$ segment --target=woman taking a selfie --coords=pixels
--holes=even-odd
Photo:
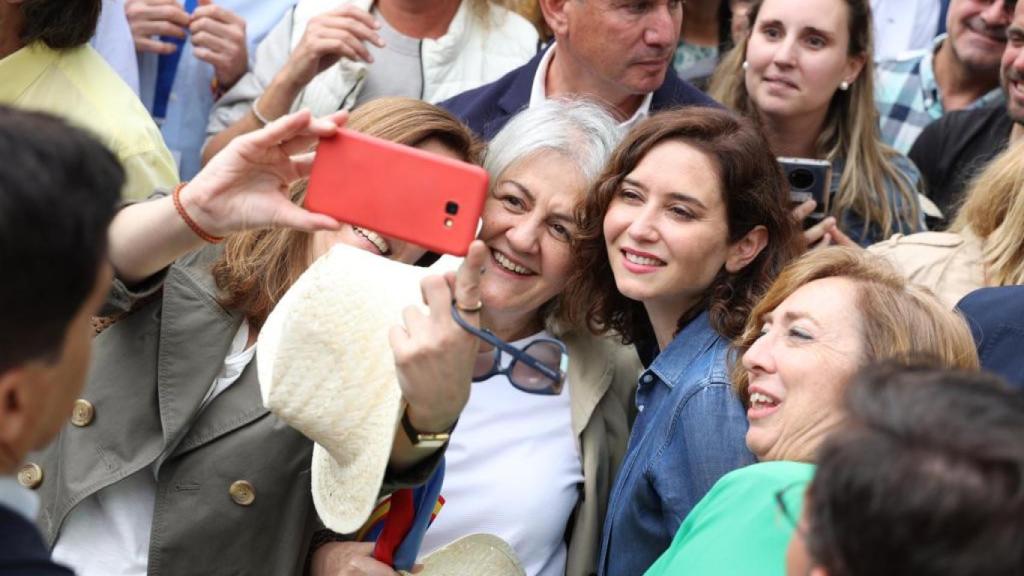
[[[630,436],[629,450],[615,481],[604,526],[599,574],[640,574],[667,548],[682,519],[722,474],[755,461],[743,442],[747,426],[742,405],[732,391],[728,376],[729,340],[739,335],[755,300],[797,251],[796,230],[788,212],[788,194],[779,167],[754,125],[729,111],[681,109],[658,114],[633,128],[616,151],[581,211],[582,227],[576,249],[575,272],[565,299],[570,319],[588,324],[597,333],[613,332],[625,343],[654,343],[659,353],[640,378],[636,399],[638,414]]]
[[[33,464],[40,473],[41,519],[55,558],[80,574],[211,573],[302,573],[307,561],[311,536],[318,523],[311,501],[309,469],[313,443],[281,422],[262,405],[254,358],[256,336],[277,299],[316,258],[339,242],[412,264],[426,251],[298,208],[305,186],[287,187],[309,169],[309,160],[293,160],[287,155],[306,150],[317,141],[311,136],[279,143],[310,118],[304,113],[274,122],[267,129],[240,137],[209,163],[195,180],[165,197],[129,206],[116,216],[110,231],[110,257],[117,276],[105,310],[121,317],[95,339],[92,371],[70,427]],[[442,109],[411,99],[381,99],[352,113],[348,128],[464,161],[476,161],[477,146],[469,130]],[[409,459],[409,447],[396,444],[388,480],[391,485],[422,482],[438,458]],[[317,136],[333,135],[344,114],[317,123]],[[455,420],[459,406],[427,417]],[[444,394],[444,383],[424,383]]]
[[[458,321],[478,312],[483,331],[464,324],[464,328],[481,337],[470,397],[452,432],[445,456],[444,507],[427,530],[420,551],[421,557],[463,536],[478,533],[494,534],[509,543],[529,576],[592,575],[611,482],[626,449],[630,398],[640,366],[634,350],[556,322],[559,299],[574,268],[571,247],[577,233],[574,214],[620,138],[619,126],[600,106],[580,101],[547,100],[516,114],[490,142],[483,165],[491,177],[478,237],[489,250],[479,285],[480,309],[451,308]],[[391,569],[365,556],[370,550],[360,544],[343,543],[354,557],[348,566],[388,575]],[[448,350],[437,350],[434,358],[420,358],[423,364],[451,365],[459,360]]]
[[[908,233],[925,229],[918,196],[920,174],[908,159],[880,141],[874,101],[871,12],[868,0],[761,0],[749,11],[750,33],[721,64],[712,81],[709,94],[727,106],[755,119],[764,131],[776,156],[827,160],[832,167],[826,219],[804,234],[810,243],[851,240],[865,246],[899,232]],[[810,213],[809,203],[800,209],[801,216]]]
[[[612,477],[626,447],[629,398],[639,367],[634,351],[554,323],[556,304],[574,267],[570,249],[577,232],[573,214],[621,136],[616,123],[601,107],[590,103],[550,100],[519,113],[491,141],[483,164],[491,179],[479,236],[490,252],[481,276],[481,325],[504,342],[547,363],[557,373],[562,354],[551,351],[552,342],[562,342],[569,366],[563,382],[539,377],[513,355],[482,342],[469,401],[461,415],[446,454],[445,507],[425,535],[423,554],[464,535],[480,532],[496,534],[512,546],[529,575],[591,574]]]

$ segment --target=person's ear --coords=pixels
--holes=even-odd
[[[568,13],[572,8],[567,5],[576,0],[538,0],[545,21],[555,37],[564,37],[568,30],[569,26],[569,18]]]
[[[759,225],[750,231],[742,238],[729,247],[725,267],[729,273],[736,273],[743,269],[755,259],[767,245],[768,241],[768,232],[765,226]]]
[[[22,457],[26,447],[31,441],[29,437],[31,426],[34,420],[31,416],[31,400],[28,396],[31,380],[28,374],[29,368],[25,367],[17,367],[0,374],[0,446],[5,447],[4,454],[12,453],[18,458]],[[3,465],[12,465],[17,464],[4,462]]]
[[[812,568],[808,576],[829,576],[825,568],[819,566],[815,566],[817,567]]]
[[[860,54],[848,57],[846,67],[844,71],[843,80],[844,81],[851,85],[854,84],[865,65],[866,61],[866,54]]]

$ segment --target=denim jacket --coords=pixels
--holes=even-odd
[[[631,432],[627,453],[612,490],[603,532],[598,574],[612,576],[642,574],[667,549],[684,518],[720,477],[737,468],[756,462],[745,443],[747,424],[744,408],[732,391],[729,379],[729,342],[712,329],[706,310],[686,326],[641,376],[636,396],[638,415]]]

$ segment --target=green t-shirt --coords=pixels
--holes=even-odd
[[[787,508],[794,520],[799,517],[803,491],[813,476],[815,465],[795,462],[764,462],[738,469],[721,478],[685,519],[669,548],[647,572],[646,576],[676,575],[699,576],[741,575],[746,576],[783,576],[785,572],[785,554],[793,529],[793,523],[782,514],[774,494],[785,489]]]

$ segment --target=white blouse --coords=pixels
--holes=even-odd
[[[564,534],[583,481],[581,459],[571,425],[570,388],[568,381],[560,396],[534,395],[517,390],[503,374],[472,385],[470,398],[452,435],[446,455],[446,474],[441,493],[446,502],[425,536],[420,555],[425,555],[457,538],[474,533],[489,533],[500,537],[511,545],[529,575],[559,576],[565,573],[566,553]],[[520,348],[537,338],[553,338],[546,331],[512,344]],[[501,365],[506,366],[512,359],[503,353]]]

